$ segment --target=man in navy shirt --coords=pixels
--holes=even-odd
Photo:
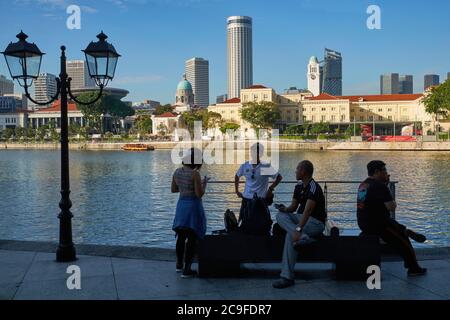
[[[391,211],[395,210],[397,204],[393,199],[387,184],[389,181],[389,176],[384,162],[376,160],[370,162],[367,166],[369,176],[365,181],[361,183],[358,190],[357,207],[357,214],[358,224],[361,230],[366,234],[379,236],[388,244],[396,248],[403,257],[409,276],[424,275],[427,270],[419,266],[414,250],[409,239],[411,238],[418,242],[425,242],[425,236],[415,233],[391,218]]]
[[[310,161],[306,160],[299,163],[296,170],[296,179],[300,181],[295,188],[292,201],[289,207],[282,205],[277,206],[280,212],[277,215],[277,221],[281,228],[286,231],[286,235],[283,254],[281,279],[273,283],[273,287],[280,289],[289,287],[295,284],[294,279],[294,270],[297,257],[297,253],[296,246],[314,241],[314,238],[322,234],[325,228],[326,215],[325,198],[321,187],[313,178],[314,167]]]

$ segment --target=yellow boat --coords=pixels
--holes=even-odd
[[[147,144],[127,144],[122,147],[122,150],[127,151],[153,151],[154,149],[154,147],[146,145]]]

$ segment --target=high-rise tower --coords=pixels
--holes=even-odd
[[[253,84],[253,60],[252,37],[252,18],[247,16],[232,16],[227,19],[227,33],[228,67],[228,99],[240,97],[240,90],[249,87]]]

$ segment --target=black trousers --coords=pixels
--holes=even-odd
[[[414,268],[418,266],[417,258],[414,249],[406,232],[406,227],[395,220],[390,218],[383,225],[379,230],[371,230],[363,231],[369,234],[375,234],[381,237],[381,239],[389,245],[393,247],[403,258],[406,268]]]
[[[177,241],[176,245],[177,263],[180,264],[184,263],[184,269],[190,269],[195,255],[197,244],[197,236],[193,230],[189,229],[179,229],[175,232],[177,232]]]

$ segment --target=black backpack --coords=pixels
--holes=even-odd
[[[240,217],[241,223],[239,227],[239,230],[244,233],[250,235],[258,235],[263,236],[270,235],[270,231],[273,223],[266,201],[262,198],[260,198],[255,194],[254,198],[248,202],[247,213],[242,217]]]

